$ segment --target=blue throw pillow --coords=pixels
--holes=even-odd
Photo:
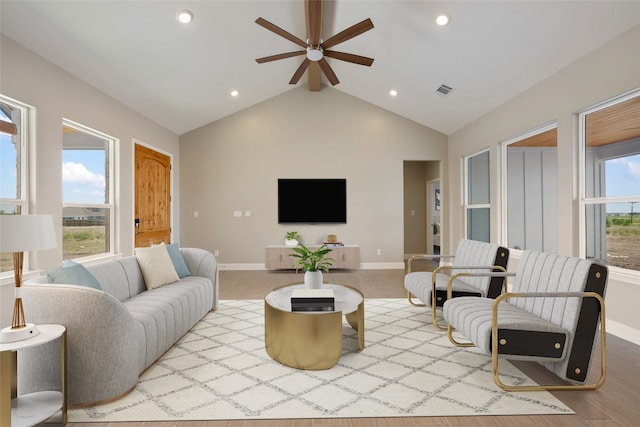
[[[186,277],[191,275],[190,271],[180,251],[179,245],[177,243],[167,244],[166,247],[168,252],[177,274],[181,278]]]
[[[101,290],[101,287],[97,279],[82,265],[70,260],[65,260],[61,266],[61,267],[51,270],[47,274],[48,283],[80,285],[85,286]]]

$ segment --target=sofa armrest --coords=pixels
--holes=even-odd
[[[219,300],[219,292],[218,269],[217,261],[214,255],[210,252],[204,249],[198,248],[181,248],[181,253],[192,275],[202,277],[209,278],[213,284],[213,299],[212,310],[216,310]]]
[[[67,366],[68,400],[69,404],[91,403],[114,398],[123,394],[132,388],[144,367],[144,357],[145,335],[141,324],[135,320],[119,300],[102,291],[82,286],[50,284],[26,284],[23,288],[23,302],[29,321],[38,324],[61,324],[67,328]],[[19,387],[20,393],[46,389],[60,389],[60,351],[48,351],[45,345],[31,350],[19,352]]]

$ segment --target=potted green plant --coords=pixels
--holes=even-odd
[[[333,263],[334,259],[326,256],[332,251],[324,244],[314,251],[301,244],[291,250],[295,253],[289,255],[298,259],[295,263],[296,268],[299,267],[305,272],[304,282],[306,287],[312,289],[321,288],[323,283],[322,278],[322,272],[329,272],[329,268]]]
[[[285,245],[290,246],[296,246],[299,244],[300,240],[300,236],[298,232],[296,231],[287,231],[285,235]]]

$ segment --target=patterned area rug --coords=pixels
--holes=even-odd
[[[123,398],[107,404],[68,411],[69,422],[92,422],[247,419],[314,418],[545,414],[573,414],[572,410],[547,392],[507,393],[493,384],[490,358],[471,349],[458,348],[449,343],[446,334],[435,330],[425,309],[412,307],[403,299],[373,299],[365,301],[365,349],[359,352],[355,333],[344,320],[343,353],[337,365],[325,371],[302,371],[283,366],[269,357],[264,349],[263,300],[222,300],[218,310],[209,314],[141,376],[135,389]],[[505,381],[514,384],[533,384],[529,378],[506,361],[501,363]]]

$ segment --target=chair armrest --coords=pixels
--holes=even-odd
[[[496,269],[501,271],[493,271],[485,273],[472,273],[466,272],[454,274],[449,278],[447,285],[447,299],[452,299],[452,286],[454,281],[459,277],[503,277],[503,278],[515,276],[515,273],[508,273],[504,267],[500,266],[468,266],[466,267],[453,267],[450,269],[470,269],[485,270],[489,269],[493,270]],[[432,274],[433,292],[435,292],[436,280],[436,271],[441,269],[437,268]],[[506,286],[504,283],[503,286],[506,291]],[[449,267],[448,265],[443,267]]]
[[[585,292],[549,292],[505,293],[497,297],[494,301],[492,305],[491,343],[492,363],[492,369],[494,381],[497,385],[506,390],[517,390],[518,387],[508,386],[500,381],[498,373],[498,357],[499,353],[498,344],[498,307],[501,302],[506,302],[511,298],[547,298],[551,297],[556,298],[596,298],[600,307],[600,320],[601,324],[600,331],[601,344],[600,342],[601,357],[600,361],[601,369],[600,378],[594,384],[571,386],[537,386],[529,387],[528,390],[559,390],[574,389],[591,390],[599,388],[604,382],[606,377],[606,319],[604,299],[599,293],[589,291]]]
[[[425,254],[418,254],[416,255],[412,255],[408,260],[407,265],[407,269],[406,274],[411,273],[411,268],[413,261],[417,259],[436,260],[455,258],[455,255],[447,255]]]

